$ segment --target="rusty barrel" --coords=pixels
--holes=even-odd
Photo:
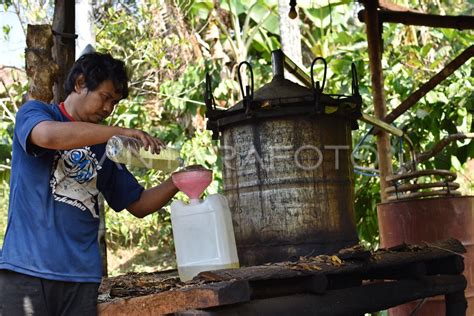
[[[234,229],[239,258],[241,265],[252,265],[289,260],[293,257],[332,253],[346,246],[351,246],[358,242],[354,212],[354,182],[351,161],[351,121],[343,116],[331,115],[291,115],[284,117],[274,117],[242,122],[222,129],[221,144],[224,190],[232,213]]]
[[[467,315],[474,315],[474,276],[473,272],[474,256],[474,196],[459,196],[457,197],[443,197],[424,199],[403,200],[378,204],[377,208],[381,242],[381,246],[385,248],[394,246],[404,243],[414,244],[435,242],[451,238],[455,238],[461,241],[467,251],[463,258],[465,267],[464,274],[468,283],[465,293],[468,303]],[[424,303],[416,314],[418,316],[428,316],[445,315],[445,307],[444,296],[430,299]],[[391,316],[409,316],[419,303],[418,301],[394,307],[388,311]]]

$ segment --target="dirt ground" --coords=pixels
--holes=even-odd
[[[175,258],[173,253],[154,247],[146,251],[136,248],[132,248],[120,249],[116,251],[107,250],[108,276],[114,276],[131,272],[153,272],[167,270],[176,268]]]

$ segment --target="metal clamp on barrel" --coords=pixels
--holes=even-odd
[[[205,103],[208,113],[213,113],[211,112],[216,111],[216,107],[215,102],[212,91],[212,80],[209,73],[207,71],[206,76],[205,82],[206,84],[204,97],[205,99]]]
[[[352,62],[351,66],[352,84],[352,95],[355,96],[359,96],[360,98],[359,88],[358,77],[356,67],[354,62]]]
[[[315,108],[316,109],[316,113],[320,114],[324,114],[325,112],[324,104],[322,104],[321,100],[321,96],[323,92],[325,86],[327,70],[327,64],[326,60],[322,57],[316,57],[313,61],[311,65],[311,84],[313,92]],[[321,86],[319,81],[317,81],[315,86],[313,71],[313,70],[315,63],[319,60],[323,61],[324,67],[324,72],[323,77],[322,86]]]
[[[353,61],[351,65],[352,85],[352,96],[354,103],[356,106],[353,113],[353,117],[354,119],[352,128],[353,130],[358,129],[358,124],[357,119],[359,119],[362,115],[362,110],[361,112],[362,104],[362,98],[359,91],[359,86],[357,70],[354,62]]]
[[[207,129],[212,130],[212,139],[217,140],[219,135],[219,131],[217,123],[215,119],[218,115],[218,111],[216,107],[215,100],[212,91],[212,80],[210,75],[207,71],[206,76],[205,85],[205,91],[204,95],[206,108],[207,112],[207,115],[209,119],[207,122]]]
[[[253,100],[254,90],[254,82],[253,71],[250,63],[246,61],[244,61],[239,64],[237,73],[243,99],[243,104],[245,108],[245,114],[251,116],[251,104]],[[248,66],[247,67],[250,73],[251,83],[251,85],[246,85],[246,87],[245,91],[244,91],[242,79],[241,74],[241,68],[244,64]]]

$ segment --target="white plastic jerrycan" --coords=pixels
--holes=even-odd
[[[211,181],[202,181],[202,177],[212,177],[212,171],[204,169],[199,171],[193,170],[180,172],[173,174],[173,181],[178,187],[182,191],[190,197],[190,204],[177,200],[171,204],[171,218],[177,261],[178,273],[182,281],[190,280],[200,272],[204,271],[239,267],[237,252],[230,210],[226,198],[220,194],[213,194],[202,200],[198,198]],[[211,174],[204,175],[202,171],[209,171]]]

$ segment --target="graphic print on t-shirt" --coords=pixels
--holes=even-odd
[[[97,197],[99,192],[97,188],[97,172],[100,168],[99,163],[95,155],[89,147],[86,147],[77,149],[58,151],[55,156],[50,184],[52,189],[53,196],[56,201],[65,203],[73,206],[83,211],[89,211],[94,218],[99,218],[96,209]]]

